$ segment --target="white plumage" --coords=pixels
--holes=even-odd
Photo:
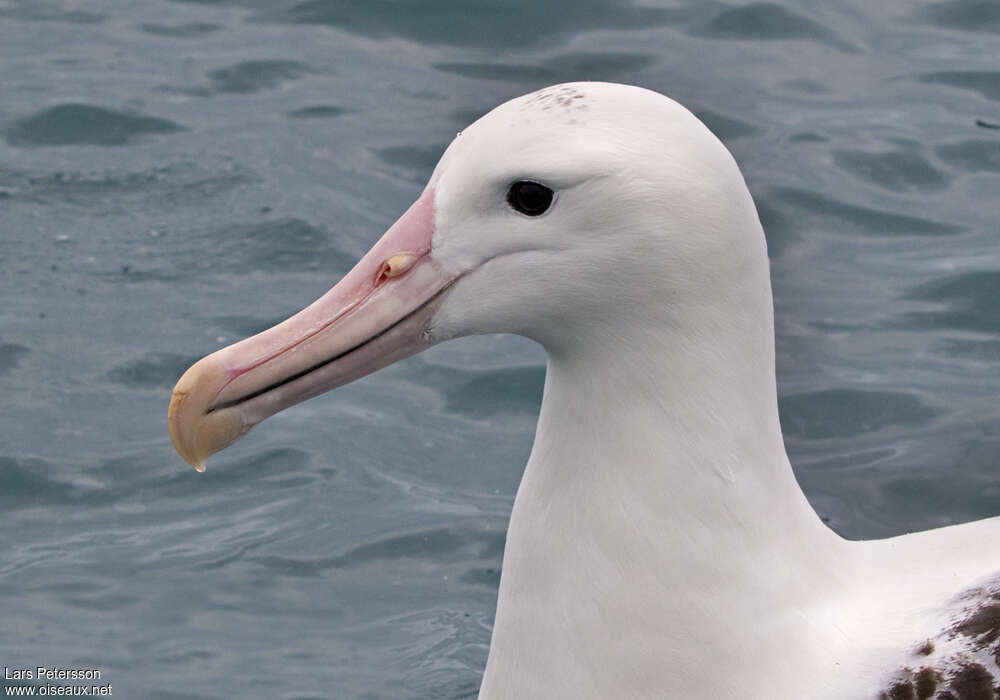
[[[442,340],[473,333],[517,333],[538,341],[549,353],[545,389],[533,450],[514,504],[507,540],[491,649],[480,696],[484,700],[562,699],[799,700],[996,700],[1000,654],[1000,518],[870,542],[846,542],[821,523],[794,478],[782,441],[776,398],[772,301],[765,238],[750,194],[730,153],[689,111],[660,94],[631,86],[575,82],[550,88],[505,103],[463,131],[449,146],[420,199],[336,288],[291,320],[198,362],[177,385],[170,408],[171,435],[181,454],[196,466],[268,415]],[[514,210],[507,194],[517,182],[539,183],[553,191],[552,205],[537,216]]]
[[[771,292],[764,234],[739,170],[724,146],[686,109],[657,93],[620,85],[577,83],[546,89],[503,105],[464,131],[446,153],[430,181],[440,194],[435,248],[443,260],[521,249],[521,255],[497,257],[460,279],[431,323],[437,339],[478,332],[518,332],[542,343],[549,355],[544,397],[534,447],[514,504],[505,553],[495,628],[481,698],[673,698],[691,700],[835,700],[889,698],[994,699],[1000,649],[1000,518],[867,543],[845,541],[827,528],[805,500],[786,457],[777,414]],[[559,198],[544,219],[514,222],[482,205],[481,189],[521,176],[552,184]]]

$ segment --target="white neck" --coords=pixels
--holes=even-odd
[[[599,332],[565,352],[550,347],[544,397],[533,449],[516,499],[508,534],[493,642],[481,697],[727,697],[757,680],[755,660],[765,646],[788,644],[780,635],[785,625],[801,634],[800,611],[846,581],[842,541],[822,524],[798,487],[785,453],[778,423],[769,283],[750,290],[732,284],[731,298],[706,301],[690,328],[667,317]],[[822,630],[808,643],[796,642],[803,651],[831,651]],[[797,658],[785,649],[773,655],[795,665]],[[713,667],[725,658],[725,672]]]

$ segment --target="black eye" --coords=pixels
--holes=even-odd
[[[529,216],[538,216],[544,213],[551,205],[553,198],[553,191],[540,183],[529,181],[519,181],[512,184],[507,195],[507,200],[511,207],[520,212]]]

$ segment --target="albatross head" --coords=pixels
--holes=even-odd
[[[168,414],[170,436],[179,454],[200,470],[206,457],[236,441],[264,418],[292,405],[349,382],[443,340],[466,334],[507,332],[538,340],[553,355],[568,356],[593,347],[636,345],[649,332],[665,342],[703,332],[706,326],[727,324],[741,313],[741,300],[769,292],[764,243],[753,204],[730,153],[690,112],[664,96],[641,88],[603,83],[570,83],[541,90],[504,103],[460,133],[447,149],[420,197],[341,281],[313,304],[277,326],[203,358],[184,374],[173,391]]]

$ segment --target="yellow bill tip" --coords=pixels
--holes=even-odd
[[[205,458],[238,440],[247,431],[243,426],[239,408],[209,409],[230,375],[218,360],[210,355],[197,362],[185,372],[175,387],[170,400],[167,419],[169,432],[173,446],[180,456],[198,471],[203,473]]]

